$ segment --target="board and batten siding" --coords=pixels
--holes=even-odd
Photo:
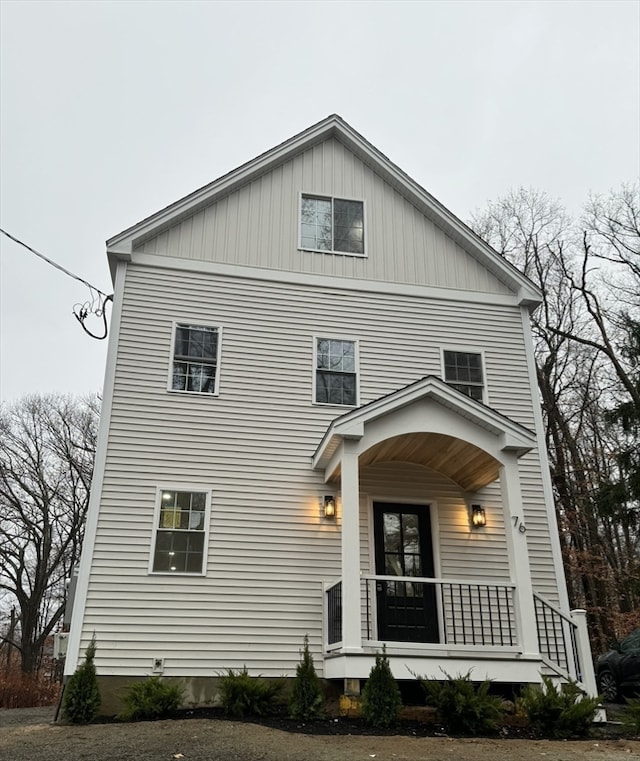
[[[346,409],[312,404],[313,337],[322,334],[358,340],[360,403],[366,403],[429,374],[441,374],[441,346],[459,346],[484,352],[490,406],[525,426],[534,427],[519,309],[512,307],[357,292],[339,287],[327,289],[128,264],[127,270],[103,488],[80,647],[96,632],[98,673],[136,676],[149,672],[153,658],[165,658],[165,675],[214,676],[229,665],[269,676],[293,674],[305,633],[316,656],[322,647],[322,585],[340,577],[340,524],[321,518],[321,497],[331,489],[309,462],[329,423]],[[490,485],[480,495],[488,513],[488,531],[470,535],[461,493],[450,481],[421,467],[397,464],[373,466],[362,474],[362,536],[363,570],[371,566],[369,498],[420,499],[437,504],[441,575],[472,578],[482,566],[484,577],[508,578],[498,483]],[[157,488],[178,485],[204,487],[212,492],[206,577],[148,575]],[[219,396],[167,392],[174,320],[223,328]],[[522,458],[521,476],[534,586],[553,599],[558,595],[536,452]]]
[[[143,253],[187,259],[360,279],[390,283],[409,283],[509,295],[508,288],[397,191],[337,140],[330,139],[310,148],[282,165],[157,235],[138,244],[134,250]],[[301,252],[299,248],[300,193],[349,198],[363,201],[365,205],[365,257]]]

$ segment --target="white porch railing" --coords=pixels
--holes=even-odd
[[[480,579],[475,580],[367,575],[362,577],[362,637],[364,641],[377,642],[390,640],[415,643],[516,649],[518,643],[514,598],[515,584]],[[342,586],[340,580],[325,588],[326,642],[329,649],[339,648],[342,638]],[[428,620],[431,626],[425,627],[418,624],[419,619]]]
[[[474,580],[366,575],[361,577],[362,589],[361,638],[363,645],[377,646],[380,642],[411,643],[412,650],[420,644],[427,656],[430,648],[436,650],[445,644],[450,650],[476,648],[488,654],[515,653],[521,648],[521,638],[517,629],[515,584],[481,579]],[[534,604],[541,660],[558,678],[577,681],[589,694],[596,695],[596,690],[584,611],[565,613],[535,592]],[[326,650],[339,651],[342,645],[342,582],[339,580],[325,587],[325,622]],[[432,622],[430,626],[421,625],[420,619]]]

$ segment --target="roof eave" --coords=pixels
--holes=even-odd
[[[542,302],[542,294],[532,281],[492,248],[434,197],[338,115],[333,114],[264,153],[107,240],[107,249],[114,251],[131,252],[139,244],[222,197],[250,182],[291,158],[298,153],[332,137],[336,138],[459,244],[486,267],[519,297],[519,303],[531,307]]]
[[[126,245],[130,250],[148,236],[155,235],[163,229],[192,214],[203,206],[213,203],[221,196],[225,195],[242,186],[287,160],[289,156],[295,155],[302,147],[310,147],[334,135],[339,124],[344,126],[344,122],[338,115],[332,115],[327,118],[211,182],[107,240],[107,248],[112,249]]]

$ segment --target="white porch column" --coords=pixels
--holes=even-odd
[[[577,636],[576,644],[582,672],[579,677],[589,696],[594,697],[598,695],[597,686],[594,671],[586,618],[586,611],[582,609],[575,609],[571,611],[571,616],[577,627],[576,637]]]
[[[517,456],[515,452],[503,452],[503,465],[500,469],[500,478],[509,565],[512,579],[516,586],[515,593],[515,610],[518,640],[524,654],[538,654],[539,650],[533,592],[523,508]]]
[[[343,651],[361,651],[361,590],[360,567],[359,484],[359,467],[356,441],[345,439],[342,444],[343,450],[341,469],[342,515],[341,553],[342,565],[342,599]]]

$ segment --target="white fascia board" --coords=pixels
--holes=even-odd
[[[532,306],[541,303],[543,296],[542,292],[532,281],[485,242],[472,230],[415,181],[345,122],[340,119],[335,128],[342,140],[358,157],[384,177],[383,178],[454,239],[469,253],[477,259],[521,298],[521,303]]]
[[[536,445],[535,434],[531,433],[530,436],[525,436],[520,432],[510,430],[503,433],[501,442],[503,451],[515,451],[518,457],[520,457],[533,449]]]
[[[132,262],[132,254],[128,251],[116,248],[107,250],[107,256],[112,282],[115,287],[116,275],[119,263],[124,262]]]
[[[113,252],[109,248],[108,255],[110,260],[122,260],[126,255],[126,260],[135,265],[228,277],[232,277],[306,286],[336,288],[375,294],[379,293],[428,299],[432,301],[514,307],[521,306],[514,295],[475,291],[409,283],[380,281],[275,269],[181,258],[137,252],[124,255],[117,251]]]
[[[534,305],[542,302],[542,293],[534,283],[493,249],[443,205],[342,119],[334,114],[187,196],[179,200],[108,240],[107,247],[111,250],[117,248],[132,251],[134,246],[208,205],[274,168],[290,158],[322,141],[333,137],[340,141],[462,246],[471,255],[479,261],[519,296],[521,304]]]
[[[279,165],[298,153],[311,147],[332,135],[337,126],[345,123],[336,115],[332,115],[228,173],[168,206],[108,240],[107,247],[124,244],[131,248],[146,237],[156,235],[159,231],[196,212],[199,208],[212,203]]]
[[[535,434],[494,410],[479,403],[457,392],[442,380],[434,376],[428,376],[401,389],[342,416],[331,423],[312,458],[312,467],[317,468],[326,467],[340,442],[346,438],[358,439],[363,437],[366,424],[386,415],[392,414],[402,408],[422,399],[430,399],[448,408],[455,414],[464,418],[501,438],[502,449],[514,451],[520,456],[535,447]]]

